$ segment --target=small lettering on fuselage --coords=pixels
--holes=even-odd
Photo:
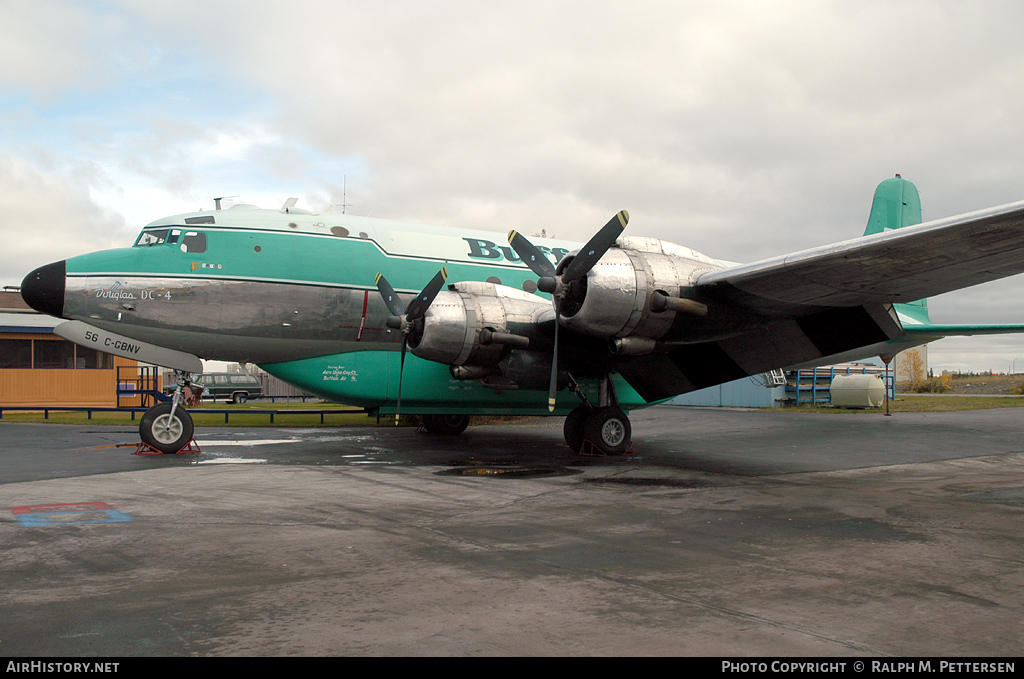
[[[108,290],[99,289],[95,290],[97,298],[114,299],[135,299],[134,293],[121,289],[121,283],[116,281]]]
[[[357,381],[358,374],[356,370],[346,369],[345,366],[335,366],[329,365],[322,373],[323,381]]]
[[[512,248],[508,246],[497,246],[494,242],[484,239],[464,238],[471,250],[466,254],[471,258],[498,261],[520,262],[521,260]],[[562,248],[549,248],[545,246],[536,246],[540,251],[551,257],[556,265],[570,250]]]
[[[108,337],[104,339],[103,344],[114,349],[131,353],[138,353],[141,347],[138,345],[131,344],[120,340],[115,340],[112,338]]]
[[[97,289],[95,293],[96,298],[116,300],[121,299],[136,299],[136,294],[132,291],[120,289],[120,284],[118,283],[107,290]],[[172,299],[170,291],[158,291],[149,289],[139,290],[139,299],[144,300],[162,298],[168,300]]]

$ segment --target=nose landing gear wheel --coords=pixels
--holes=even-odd
[[[154,449],[166,454],[173,454],[181,450],[191,441],[194,431],[194,425],[190,416],[185,409],[179,406],[171,417],[172,403],[162,403],[146,411],[141,419],[139,429],[140,436],[143,442]]]

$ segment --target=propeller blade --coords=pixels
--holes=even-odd
[[[400,363],[400,373],[397,397],[395,420],[395,425],[398,426],[400,414],[401,400],[402,384],[404,373],[404,365],[408,341],[408,335],[404,335],[402,345]]]
[[[543,253],[524,236],[513,229],[508,235],[508,241],[513,249],[524,263],[539,277],[553,277],[555,273],[555,268]]]
[[[585,276],[615,242],[628,223],[629,215],[624,209],[618,213],[596,234],[588,242],[573,259],[562,274],[562,279],[566,284]]]
[[[448,274],[447,268],[442,268],[412,302],[406,307],[382,274],[378,273],[375,280],[378,288],[388,308],[394,316],[388,319],[388,327],[401,329],[403,333],[400,361],[400,369],[395,418],[395,424],[398,425],[400,415],[402,386],[404,374],[404,366],[408,345],[408,338],[415,321],[421,320],[432,302],[446,281]]]
[[[375,282],[388,308],[394,316],[402,316],[406,313],[404,304],[392,287],[380,272],[376,274]]]
[[[555,315],[554,346],[552,358],[552,369],[549,386],[548,403],[549,412],[553,412],[556,404],[558,350],[559,326],[560,297],[553,297]]]
[[[425,287],[421,292],[409,305],[406,311],[409,322],[422,318],[425,314],[428,308],[444,284],[448,275],[447,267],[443,267]]]

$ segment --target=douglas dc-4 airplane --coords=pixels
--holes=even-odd
[[[584,245],[511,233],[506,244],[489,232],[447,229],[296,209],[292,198],[278,211],[245,206],[166,217],[146,225],[132,247],[92,253],[45,265],[25,277],[21,295],[35,310],[69,320],[54,331],[78,344],[182,371],[176,398],[147,411],[139,428],[143,441],[164,452],[178,452],[192,438],[193,424],[179,396],[191,373],[201,372],[200,358],[253,362],[279,378],[331,400],[360,406],[377,415],[401,410],[421,414],[428,431],[461,433],[471,414],[565,414],[564,436],[571,449],[616,455],[630,448],[629,410],[694,390],[777,369],[875,356],[891,357],[901,350],[945,335],[1023,331],[1024,326],[939,326],[930,324],[922,298],[1024,272],[1024,201],[921,224],[917,188],[897,175],[877,187],[866,236],[745,265],[727,264],[685,247],[653,238],[622,235],[629,216],[620,211]]]

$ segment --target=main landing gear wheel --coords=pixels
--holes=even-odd
[[[621,455],[629,450],[631,443],[631,427],[628,417],[619,407],[611,406],[591,409],[586,406],[579,406],[568,415],[563,426],[563,431],[566,442],[574,452],[589,452],[587,442],[593,445],[594,452],[606,455]]]
[[[171,415],[172,403],[162,403],[148,410],[141,419],[139,429],[140,436],[143,442],[154,449],[166,454],[173,454],[178,452],[186,446],[191,441],[194,431],[194,424],[188,412],[180,405],[175,411],[172,419]]]
[[[622,410],[615,406],[607,406],[596,409],[585,421],[583,428],[584,439],[593,443],[599,451],[607,455],[621,455],[627,451],[631,443],[631,427],[628,418]]]
[[[422,415],[422,423],[425,429],[430,433],[444,435],[457,435],[462,433],[469,425],[470,417],[467,415],[443,414],[445,415]]]

